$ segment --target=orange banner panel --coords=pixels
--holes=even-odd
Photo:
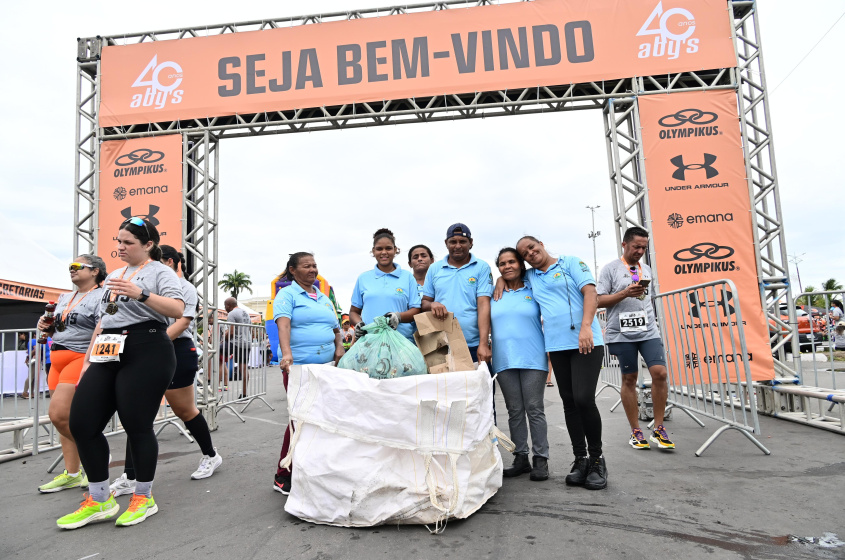
[[[660,291],[666,292],[720,279],[732,279],[739,293],[728,295],[728,301],[719,300],[718,305],[735,320],[735,307],[731,300],[739,300],[753,380],[768,380],[774,377],[773,361],[768,338],[768,328],[760,297],[751,217],[752,211],[749,195],[735,90],[642,96],[638,98],[656,265]],[[698,337],[698,349],[704,348],[701,331],[710,329],[704,314],[693,304],[680,315],[684,322],[679,328]],[[736,356],[705,355],[674,356],[673,362],[701,365],[736,361]],[[731,346],[725,325],[713,325],[717,336],[720,328],[727,348]],[[670,342],[667,352],[675,352]]]
[[[168,244],[182,251],[183,242],[182,136],[178,134],[148,138],[106,141],[101,144],[97,242],[98,253],[105,261],[109,272],[126,265],[117,256],[116,240],[119,226],[129,217],[136,216],[148,219],[159,231],[162,244]]]
[[[731,32],[731,15],[725,0],[538,0],[527,2],[404,14],[219,35],[106,47],[102,49],[100,127],[253,113],[458,93],[555,85],[737,66]]]
[[[40,286],[0,279],[0,298],[28,301],[41,301],[46,302],[58,300],[59,295],[66,293],[70,293],[70,290]]]

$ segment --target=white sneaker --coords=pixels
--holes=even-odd
[[[204,479],[210,477],[213,473],[223,462],[222,457],[215,446],[215,456],[211,457],[204,455],[201,460],[197,470],[190,477],[195,480]]]
[[[114,482],[109,486],[110,491],[115,497],[128,494],[134,494],[136,485],[136,481],[127,478],[125,472],[121,476],[114,480]]]

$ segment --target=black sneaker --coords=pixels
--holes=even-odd
[[[291,490],[291,476],[284,476],[276,475],[274,481],[273,490],[279,492],[284,495],[289,495]]]
[[[565,481],[567,485],[580,486],[585,484],[589,470],[589,461],[587,457],[576,457],[575,461],[573,462],[571,472],[566,476]]]
[[[593,490],[604,489],[607,485],[607,476],[608,474],[604,457],[597,458],[589,458],[589,472],[583,487]]]
[[[543,481],[549,479],[548,459],[544,457],[535,456],[532,458],[533,462],[533,468],[530,474],[530,480],[535,481]]]
[[[503,477],[515,477],[532,471],[532,469],[528,459],[528,454],[514,454],[514,460],[512,466],[503,470]]]

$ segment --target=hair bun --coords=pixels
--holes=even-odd
[[[394,237],[394,235],[392,231],[387,228],[379,228],[373,235],[374,239],[375,238],[381,235],[389,235],[390,237]]]

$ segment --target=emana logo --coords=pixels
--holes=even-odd
[[[689,38],[694,34],[696,27],[694,15],[689,11],[683,8],[674,8],[664,11],[661,0],[656,6],[636,36],[655,35],[653,43],[642,43],[639,48],[638,57],[643,58],[667,56],[669,60],[677,59],[680,55],[683,43],[686,53],[692,54],[699,51],[699,38]]]
[[[173,105],[181,102],[185,90],[177,89],[182,84],[183,74],[181,66],[174,61],[166,61],[159,64],[155,55],[130,87],[146,87],[146,92],[133,95],[130,107],[134,108],[152,106],[156,109],[162,109],[169,100]]]

